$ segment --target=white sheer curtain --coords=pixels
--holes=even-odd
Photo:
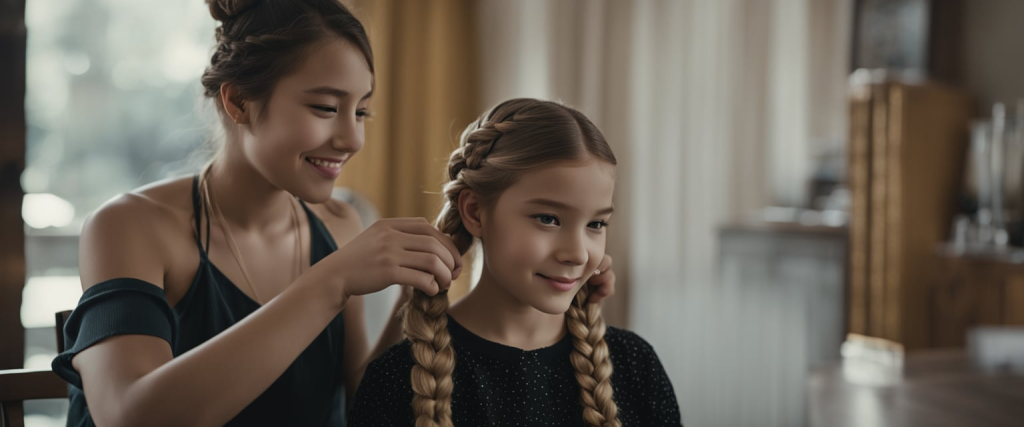
[[[482,0],[479,23],[483,92],[487,105],[511,97],[529,96],[561,100],[582,110],[603,130],[621,161],[609,251],[616,260],[620,293],[605,307],[610,323],[630,327],[654,345],[675,385],[687,425],[800,425],[802,406],[781,410],[759,402],[740,402],[720,385],[732,364],[743,363],[743,357],[729,357],[713,338],[725,333],[723,301],[717,286],[717,226],[769,204],[803,205],[813,154],[846,138],[845,93],[852,0],[596,0],[522,1]],[[736,405],[765,406],[761,412],[735,411]]]

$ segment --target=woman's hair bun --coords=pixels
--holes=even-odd
[[[257,5],[261,0],[206,0],[209,6],[212,17],[219,21],[226,21],[234,18]]]

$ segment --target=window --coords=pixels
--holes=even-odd
[[[26,168],[21,181],[26,194],[22,213],[26,224],[26,256],[28,275],[20,317],[26,329],[26,368],[47,368],[55,354],[53,313],[74,308],[81,293],[77,267],[78,234],[87,215],[111,197],[146,183],[192,171],[202,160],[199,149],[208,137],[210,126],[200,118],[210,116],[196,113],[203,108],[199,79],[210,58],[216,24],[203,1],[127,0],[28,0],[26,6],[27,48],[26,117],[27,123]],[[28,426],[63,425],[65,401],[27,402],[26,407]]]

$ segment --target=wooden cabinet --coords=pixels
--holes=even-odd
[[[930,343],[932,347],[961,347],[965,345],[967,331],[974,326],[985,325],[1024,325],[1024,250],[1001,253],[977,251],[961,252],[944,245],[936,252],[930,292],[931,318],[931,330]]]
[[[936,84],[907,84],[893,82],[853,86],[851,94],[850,185],[851,190],[849,332],[897,341],[910,350],[929,347],[929,328],[928,279],[934,270],[932,256],[935,246],[946,240],[954,212],[956,191],[960,184],[971,106],[969,98],[956,89]]]

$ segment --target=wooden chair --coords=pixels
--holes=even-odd
[[[0,427],[24,427],[24,417],[23,402],[29,400],[65,398],[68,396],[68,384],[49,369],[41,370],[16,369],[12,370],[0,370]],[[55,326],[57,347],[58,353],[63,352],[65,348],[63,327],[71,311],[64,311],[55,314],[56,322]]]

